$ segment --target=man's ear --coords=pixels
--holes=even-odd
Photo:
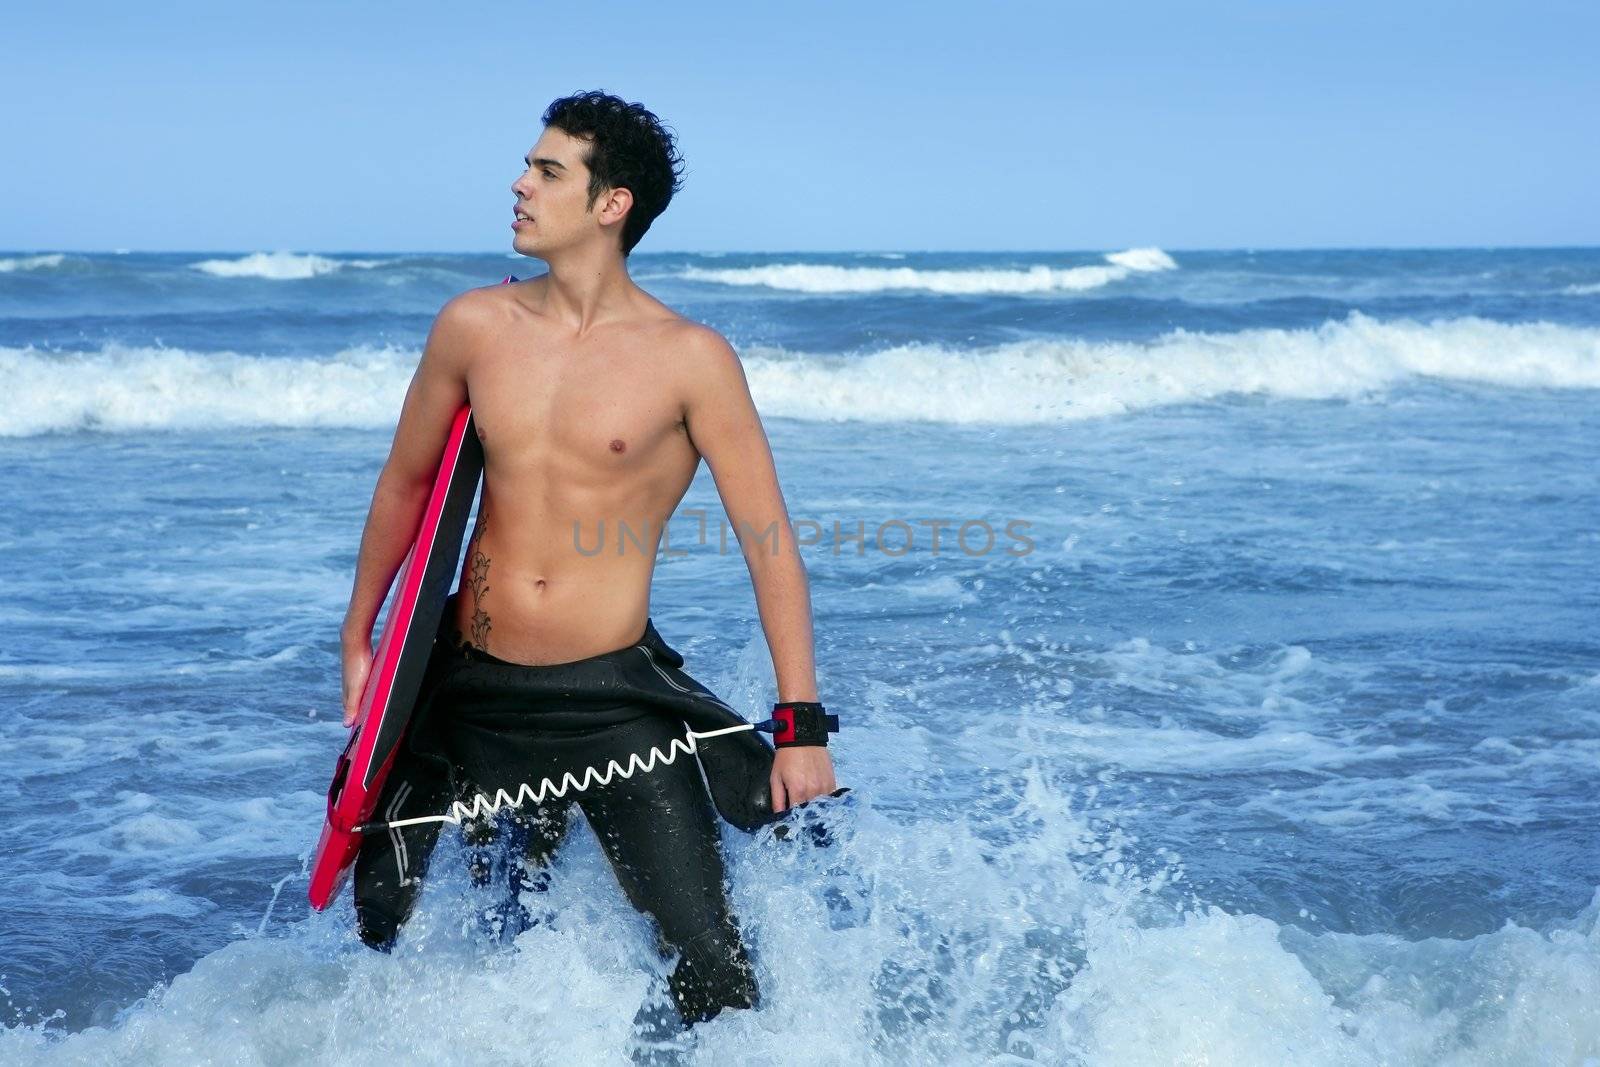
[[[597,221],[603,225],[620,222],[631,207],[633,200],[631,191],[625,188],[613,188],[607,190],[602,196],[598,204]]]

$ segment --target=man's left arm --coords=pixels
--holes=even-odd
[[[737,354],[717,331],[698,325],[692,328],[684,398],[684,419],[692,444],[707,462],[750,573],[762,624],[773,659],[779,702],[818,701],[809,584],[776,473],[771,451]],[[836,789],[832,764],[824,746],[780,747],[775,758],[771,785],[775,812]]]

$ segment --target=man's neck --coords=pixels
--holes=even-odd
[[[579,338],[607,321],[627,314],[637,287],[628,274],[624,257],[617,250],[594,248],[568,251],[558,258],[546,261],[549,271],[543,293],[542,312],[571,330]]]

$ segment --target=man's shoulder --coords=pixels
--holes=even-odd
[[[437,314],[433,328],[434,334],[448,339],[460,347],[462,358],[470,358],[470,352],[475,349],[474,342],[493,338],[516,322],[518,309],[517,297],[509,291],[517,287],[498,283],[465,290],[447,300]]]
[[[682,358],[701,366],[723,362],[729,359],[737,360],[737,356],[731,345],[719,331],[708,325],[680,315],[668,327],[673,350]]]
[[[704,404],[719,402],[715,399],[748,393],[743,365],[733,346],[718,330],[706,324],[684,318],[674,327],[678,339],[672,344],[670,359],[686,410],[692,410]]]
[[[508,291],[514,287],[501,284],[493,284],[468,289],[450,298],[442,307],[439,313],[441,317],[449,316],[458,320],[470,320],[474,318],[503,312],[516,298]]]

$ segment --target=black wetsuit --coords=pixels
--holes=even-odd
[[[640,641],[627,647],[571,663],[534,667],[498,659],[465,641],[455,628],[453,595],[436,638],[406,743],[400,746],[372,820],[390,821],[447,812],[452,801],[503,788],[515,797],[519,784],[583,776],[584,768],[647,755],[652,746],[670,754],[672,738],[747,721],[681,669],[684,661],[648,623]],[[724,1007],[754,1007],[759,1000],[755,976],[728,900],[716,813],[747,832],[773,820],[769,784],[774,750],[756,731],[743,731],[698,742],[698,759],[679,752],[675,760],[535,805],[531,801],[497,819],[470,819],[461,826],[469,843],[488,846],[504,826],[524,860],[512,863],[512,890],[537,887],[567,828],[572,802],[581,807],[630,902],[658,923],[658,949],[682,954],[668,981],[680,1013],[690,1023],[712,1017]],[[354,867],[354,898],[362,941],[387,952],[413,907],[442,823],[431,822],[367,833]],[[487,852],[472,855],[473,880],[485,885],[491,868]]]

